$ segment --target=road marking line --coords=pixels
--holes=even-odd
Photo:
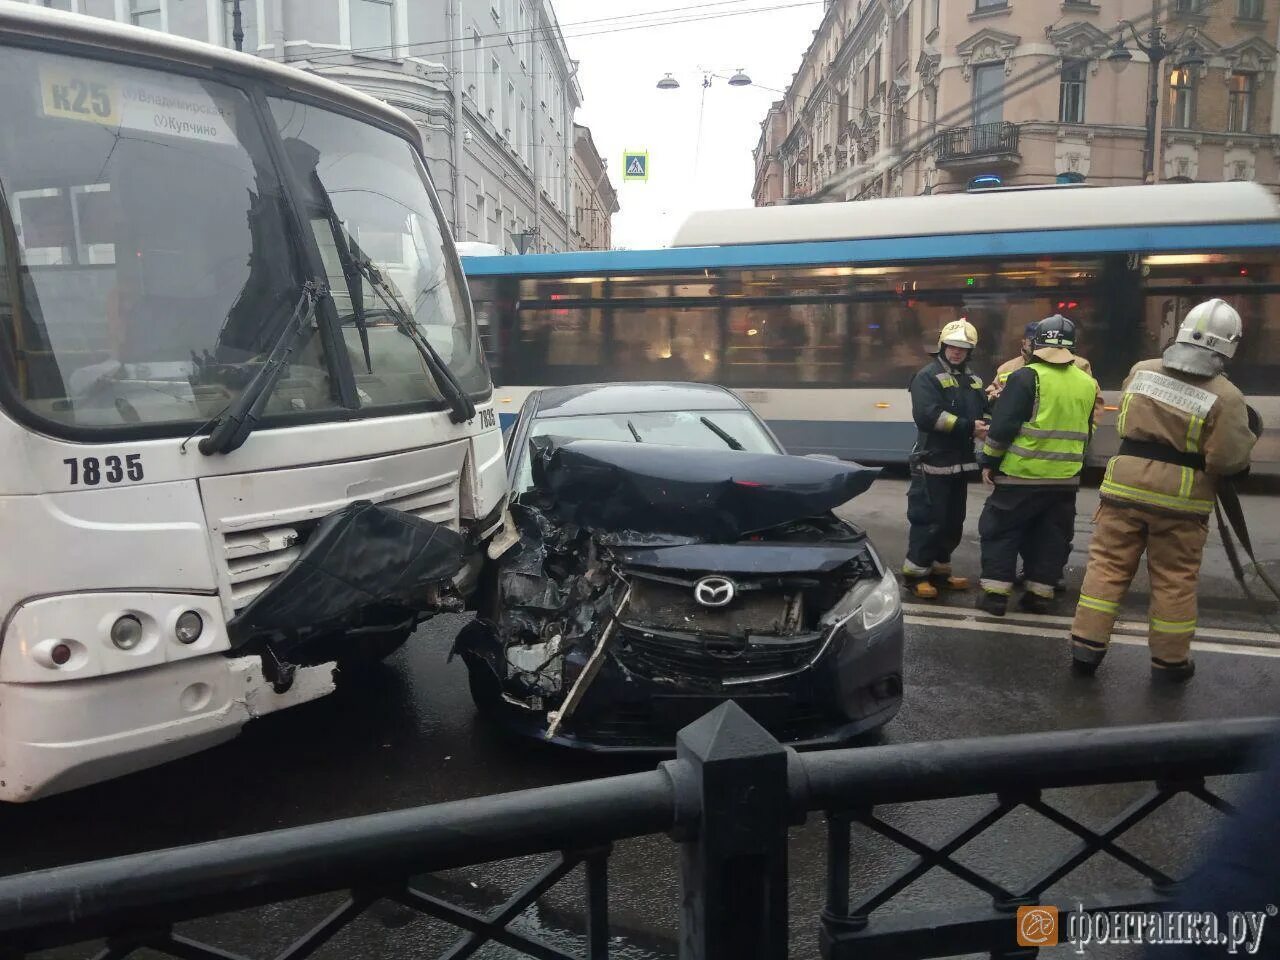
[[[958,629],[979,632],[999,633],[1057,640],[1066,645],[1067,637],[1059,630],[1037,629],[1031,626],[1011,623],[993,623],[929,618],[911,615],[905,618],[906,625]],[[1273,658],[1280,658],[1280,648],[1270,647],[1244,646],[1195,640],[1191,647],[1198,651]],[[1111,644],[1146,646],[1148,641],[1143,637],[1113,635]]]
[[[985,622],[1023,621],[1034,624],[1070,626],[1072,617],[1035,614],[1011,610],[1002,621],[974,608],[938,605],[903,603],[904,612],[938,616],[959,616],[968,619],[979,619]],[[1215,640],[1234,641],[1271,647],[1280,647],[1280,639],[1273,633],[1258,631],[1230,630],[1210,628],[1198,628],[1195,636]],[[1144,637],[1148,631],[1148,624],[1137,621],[1117,621],[1113,629],[1118,632],[1141,633]]]

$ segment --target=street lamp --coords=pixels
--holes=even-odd
[[[1164,60],[1182,49],[1182,54],[1175,62],[1176,67],[1185,68],[1204,65],[1205,59],[1194,42],[1186,43],[1191,30],[1185,30],[1176,38],[1170,39],[1159,22],[1159,3],[1153,3],[1151,27],[1142,37],[1133,23],[1127,20],[1120,20],[1121,31],[1114,46],[1105,59],[1118,69],[1134,59],[1124,40],[1123,28],[1127,27],[1134,43],[1148,57],[1148,98],[1143,156],[1143,183],[1154,180],[1155,152],[1155,138],[1161,77],[1161,65]]]
[[[699,109],[696,139],[694,177],[696,181],[699,166],[706,92],[712,85],[713,78],[727,79],[714,71],[699,67],[702,74],[702,91]],[[751,79],[740,66],[727,80],[728,85],[735,87],[743,87],[753,84]],[[676,90],[681,86],[669,72],[656,84],[659,90]]]

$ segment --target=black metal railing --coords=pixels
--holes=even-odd
[[[996,122],[947,129],[937,135],[934,146],[937,161],[941,162],[1009,155],[1017,155],[1019,146],[1019,126],[1009,122]]]
[[[687,959],[785,958],[788,953],[788,831],[813,811],[827,812],[827,894],[820,932],[824,956],[926,957],[990,951],[995,956],[1025,955],[1015,942],[1015,909],[1044,897],[1057,881],[1098,854],[1108,854],[1146,879],[1142,887],[1099,894],[1092,902],[1110,909],[1147,907],[1168,899],[1177,878],[1120,845],[1124,835],[1177,797],[1188,796],[1221,813],[1230,807],[1203,779],[1251,770],[1258,746],[1280,730],[1272,720],[1237,720],[1078,731],[865,748],[801,754],[785,748],[731,702],[680,732],[677,757],[653,771],[367,816],[0,878],[0,958],[24,957],[38,950],[85,943],[90,956],[111,960],[145,949],[180,958],[300,960],[337,941],[359,917],[387,902],[463,931],[441,955],[462,960],[490,942],[542,960],[607,957],[610,946],[608,863],[613,842],[665,832],[680,846],[680,955]],[[1035,813],[1076,841],[1029,880],[1017,886],[995,876],[1001,864],[966,865],[957,852],[1016,813]],[[554,857],[504,902],[482,911],[429,890],[431,873],[547,853]],[[582,920],[572,951],[517,922],[533,904],[581,867]],[[1045,790],[1151,783],[1155,785],[1096,830],[1044,796]],[[979,904],[931,911],[885,909],[908,887],[935,869],[961,881],[984,899]],[[995,802],[937,843],[917,838],[900,815],[912,805],[944,800],[967,804],[989,795]],[[878,885],[859,875],[853,826],[887,839],[915,859]],[[321,917],[281,949],[275,924],[251,919],[265,907],[328,895]],[[244,910],[256,953],[237,953],[188,928],[195,922]]]

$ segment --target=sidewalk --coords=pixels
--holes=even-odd
[[[836,512],[866,529],[878,550],[895,571],[900,571],[907,544],[906,495],[908,484],[903,472],[884,474],[868,491]],[[1272,630],[1233,577],[1215,522],[1212,518],[1201,574],[1199,597],[1202,624],[1206,626],[1227,626],[1255,630]],[[1280,579],[1280,498],[1263,483],[1240,497],[1248,521],[1256,554],[1273,578]],[[1094,516],[1099,500],[1096,487],[1084,487],[1078,495],[1076,533],[1065,577],[1070,597],[1059,600],[1060,612],[1070,615],[1083,578]],[[976,594],[980,549],[976,526],[989,489],[976,481],[970,488],[964,538],[953,559],[956,574],[972,579],[975,590],[938,601],[955,606],[971,605]],[[1149,583],[1143,563],[1123,607],[1124,616],[1146,620]],[[1249,584],[1256,597],[1270,597],[1261,583]],[[1280,626],[1280,605],[1270,603],[1269,614]]]

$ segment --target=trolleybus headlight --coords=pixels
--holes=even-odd
[[[184,644],[190,644],[195,642],[200,638],[203,628],[203,620],[197,611],[189,610],[180,615],[177,620],[175,632],[178,640]]]
[[[110,635],[113,644],[121,650],[130,650],[134,648],[141,642],[143,635],[143,630],[141,622],[137,617],[130,615],[124,615],[117,619],[111,628]]]

